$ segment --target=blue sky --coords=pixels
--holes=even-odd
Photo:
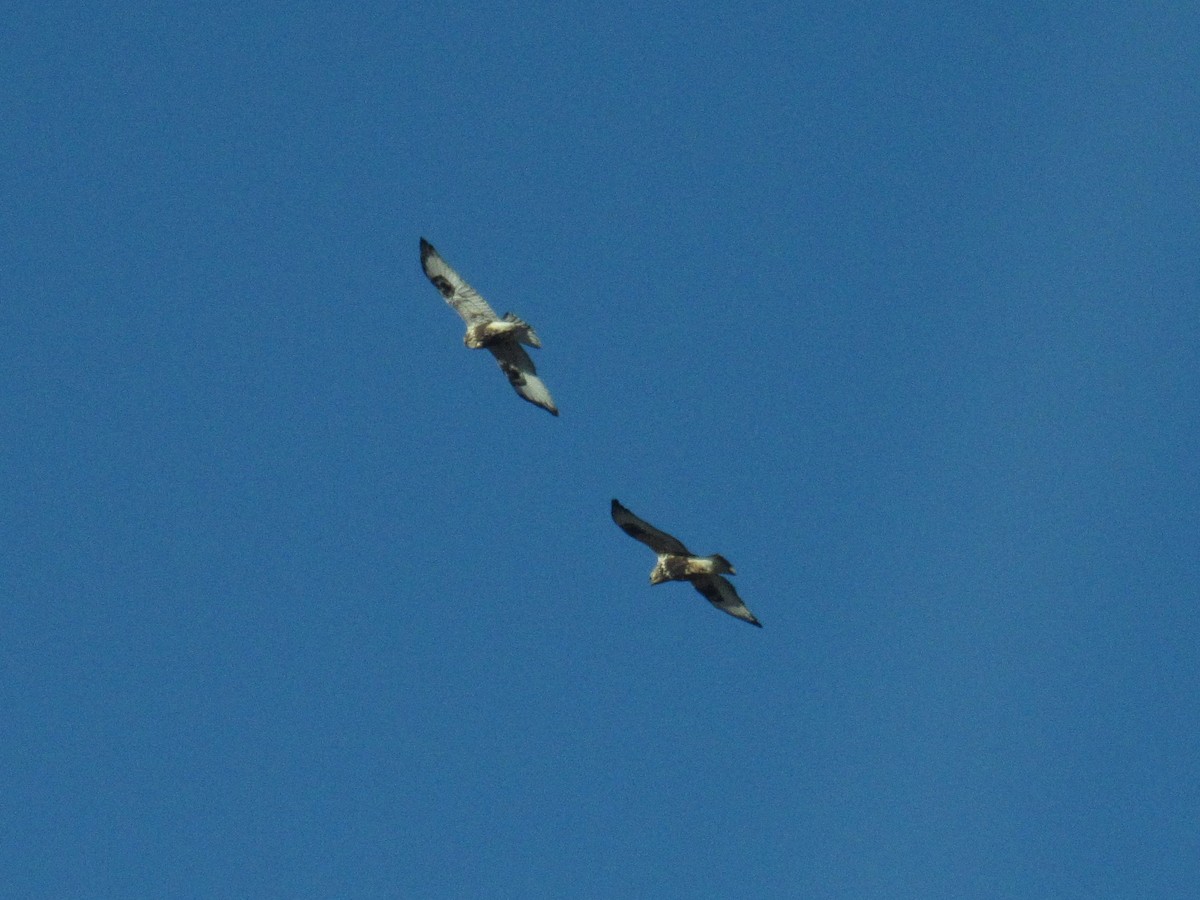
[[[0,74],[0,399],[3,532],[0,538],[0,874],[14,896],[1181,897],[1200,882],[1200,652],[1197,648],[1200,377],[1200,14],[1178,6],[879,4],[492,4],[414,7],[369,3],[271,6],[27,3],[6,12]],[[462,325],[420,273],[421,235],[496,306],[528,318],[545,343],[535,359],[563,414],[558,420],[516,398],[489,356],[462,348]],[[609,521],[613,496],[699,551],[726,554],[762,631],[716,612],[686,585],[648,585],[653,556]]]

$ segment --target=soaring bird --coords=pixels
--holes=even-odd
[[[485,300],[445,262],[429,242],[420,238],[421,261],[424,272],[446,301],[468,325],[463,343],[470,349],[485,348],[490,351],[513,387],[522,398],[558,416],[559,412],[546,386],[538,376],[532,360],[521,344],[540,349],[542,343],[529,324],[511,313],[499,317]]]
[[[623,531],[651,548],[658,556],[657,562],[650,575],[650,584],[655,585],[669,580],[690,581],[696,590],[720,610],[761,628],[761,624],[740,599],[731,583],[723,575],[737,574],[729,561],[719,554],[702,557],[694,555],[676,538],[654,527],[634,514],[614,498],[611,505],[611,514],[614,521]]]

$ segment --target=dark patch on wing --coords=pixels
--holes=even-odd
[[[499,360],[500,367],[514,388],[525,385],[526,380],[522,372],[515,366],[504,360]]]
[[[715,605],[719,605],[724,602],[723,598],[714,579],[707,578],[693,580],[693,585],[697,591],[701,593],[705,598]]]
[[[614,521],[627,534],[659,553],[668,553],[686,556],[691,555],[684,544],[674,537],[656,528],[638,517],[613,498],[611,509],[611,514]]]
[[[538,377],[532,359],[516,341],[506,339],[493,342],[487,348],[496,359],[500,367],[518,395],[529,402],[546,410],[555,416],[559,414],[547,389]]]
[[[652,542],[655,536],[653,532],[648,531],[638,525],[627,521],[618,523],[622,530],[639,541],[646,543]]]
[[[434,276],[430,279],[434,285],[445,298],[449,298],[453,296],[455,291],[454,287],[442,275]]]
[[[761,628],[763,627],[754,615],[747,609],[731,583],[727,580],[719,576],[693,579],[692,583],[696,590],[717,608],[735,617]]]

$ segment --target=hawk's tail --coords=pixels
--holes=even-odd
[[[532,347],[537,348],[541,348],[541,343],[536,333],[529,324],[511,312],[506,312],[502,319],[517,326],[514,336],[518,341]]]

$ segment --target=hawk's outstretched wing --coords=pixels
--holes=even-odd
[[[515,341],[500,341],[487,347],[493,355],[512,386],[521,397],[558,417],[559,412],[548,389],[537,375],[535,366],[529,354]]]
[[[761,624],[745,605],[730,582],[722,576],[716,575],[692,579],[693,586],[717,608],[735,617],[761,628]]]
[[[420,242],[421,262],[426,275],[448,303],[460,316],[468,326],[497,320],[499,318],[487,302],[444,261],[429,242],[421,237]]]
[[[620,528],[632,537],[648,546],[657,553],[665,553],[684,556],[691,555],[683,543],[672,536],[656,528],[638,517],[613,498],[611,509],[611,514],[614,521]]]

